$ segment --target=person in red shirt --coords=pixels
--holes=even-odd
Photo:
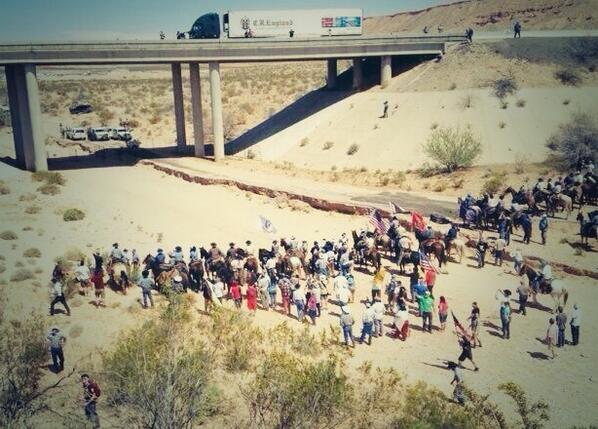
[[[256,305],[257,293],[258,293],[256,284],[254,283],[250,283],[247,289],[246,296],[247,302],[247,306],[249,310],[252,314],[255,314],[256,310]]]
[[[103,276],[103,271],[95,270],[90,280],[94,285],[96,301],[95,302],[97,309],[100,305],[105,307],[105,286]]]
[[[101,394],[101,391],[97,383],[90,378],[88,374],[83,374],[81,377],[81,381],[83,389],[83,393],[84,409],[85,414],[88,420],[93,423],[94,429],[100,427],[100,422],[97,413],[96,409],[97,401]]]
[[[431,294],[433,294],[433,290],[436,280],[436,272],[433,270],[426,270],[425,277],[425,279],[426,285]]]
[[[240,310],[242,301],[241,289],[239,285],[235,279],[231,283],[230,289],[230,293],[233,300],[236,308]]]

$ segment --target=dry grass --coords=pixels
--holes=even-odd
[[[0,180],[0,195],[5,195],[10,194],[10,189],[9,187],[4,181]]]
[[[64,212],[63,216],[63,220],[66,222],[77,221],[82,220],[85,218],[85,214],[82,210],[75,208],[69,208]]]
[[[35,277],[34,273],[30,270],[25,268],[20,268],[10,276],[10,281],[16,282],[20,282],[32,279],[36,278]]]
[[[29,206],[24,209],[24,212],[27,214],[37,214],[41,211],[41,207],[40,207],[36,205],[32,205],[34,206]]]
[[[326,141],[328,142],[325,142],[322,149],[324,150],[328,150],[330,149],[334,146],[334,142],[330,141]]]
[[[66,179],[61,173],[55,172],[49,172],[45,171],[43,172],[36,172],[32,174],[32,180],[36,182],[44,182],[47,184],[64,186],[66,183]]]
[[[40,250],[36,248],[30,248],[26,250],[25,250],[23,254],[24,257],[31,258],[40,258],[42,255]]]
[[[38,197],[34,194],[32,193],[28,193],[19,196],[19,201],[23,202],[27,202],[35,200]]]
[[[45,184],[37,188],[37,191],[45,195],[55,195],[60,194],[61,190],[60,190],[59,186],[58,186],[54,184]]]
[[[13,231],[9,230],[6,230],[0,233],[0,239],[5,240],[16,240],[18,239],[18,235]]]
[[[359,148],[359,145],[357,144],[352,144],[348,149],[346,154],[350,156],[358,152]]]

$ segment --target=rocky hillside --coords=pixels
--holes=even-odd
[[[469,26],[479,31],[501,31],[511,28],[514,22],[518,20],[523,24],[524,29],[545,30],[578,29],[593,29],[598,28],[598,1],[594,0],[464,0],[445,5],[441,5],[422,10],[399,13],[393,15],[365,18],[365,32],[371,34],[386,34],[394,32],[421,32],[425,25],[434,30],[440,25],[444,26],[444,31],[460,31]]]

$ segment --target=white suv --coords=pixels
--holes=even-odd
[[[67,130],[66,129],[65,135],[67,139],[74,140],[86,140],[87,137],[85,128],[71,128]]]
[[[110,128],[100,127],[98,128],[89,128],[87,132],[88,134],[89,140],[96,141],[105,141],[110,140],[111,131]]]
[[[129,128],[125,127],[116,127],[111,129],[111,133],[110,138],[114,140],[118,140],[127,141],[131,139],[132,138],[131,133]]]

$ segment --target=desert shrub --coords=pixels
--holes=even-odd
[[[507,101],[501,100],[500,108],[504,110],[506,110],[508,107],[509,103]]]
[[[527,102],[523,99],[518,99],[516,103],[516,106],[520,108],[521,108],[525,107],[526,103]]]
[[[242,103],[239,107],[241,110],[247,114],[252,115],[255,111],[255,110],[254,106],[250,103],[246,102],[247,103]]]
[[[212,382],[212,359],[205,345],[194,336],[187,334],[190,324],[189,303],[182,299],[173,299],[159,319],[150,320],[119,339],[114,349],[104,358],[104,366],[108,369],[106,373],[107,397],[109,403],[114,406],[127,408],[134,416],[141,426],[160,429],[197,427],[204,419],[217,411],[217,393]]]
[[[571,68],[566,68],[568,69],[563,69],[555,72],[555,78],[565,85],[574,86],[578,86],[582,81],[580,74],[575,70]]]
[[[45,184],[37,188],[37,191],[45,195],[56,195],[60,193],[61,192],[59,186],[58,186],[54,184]]]
[[[456,89],[457,87],[456,83],[453,82],[453,84],[452,82],[448,89],[451,90],[451,91]]]
[[[39,249],[35,248],[29,248],[24,251],[23,256],[29,258],[40,258],[41,256],[41,252]]]
[[[15,282],[19,282],[29,280],[35,278],[35,277],[34,273],[30,270],[25,268],[21,268],[14,272],[10,278],[11,281]]]
[[[0,233],[0,239],[5,240],[14,240],[18,239],[18,237],[16,233],[12,231],[8,230],[6,230]]]
[[[55,172],[41,171],[43,172],[36,172],[32,174],[32,180],[36,182],[44,182],[51,185],[59,185],[64,186],[66,183],[66,179],[61,173]]]
[[[476,159],[481,155],[482,151],[481,142],[473,134],[470,130],[465,130],[446,128],[440,128],[433,131],[428,140],[423,146],[424,152],[449,172],[451,172],[458,168],[471,166]]]
[[[357,144],[353,144],[348,148],[347,153],[347,155],[352,155],[356,153],[359,149],[359,145]]]
[[[515,80],[512,76],[506,76],[499,79],[495,80],[492,84],[494,95],[500,99],[504,99],[507,95],[511,95],[517,92],[518,86]]]
[[[404,172],[400,171],[395,171],[392,175],[391,181],[396,185],[401,186],[403,185],[406,180],[406,176]]]
[[[460,107],[463,109],[467,109],[472,107],[473,105],[473,97],[470,95],[465,95],[460,101]]]
[[[256,154],[253,150],[249,149],[247,152],[247,158],[250,159],[254,159],[256,158]]]
[[[438,182],[433,188],[432,190],[435,192],[441,192],[445,191],[447,187],[446,183],[442,181],[443,182]]]
[[[41,211],[41,207],[40,207],[36,205],[32,205],[25,208],[24,211],[27,214],[37,214]]]
[[[439,174],[439,170],[438,167],[431,164],[427,162],[424,162],[418,171],[418,174],[423,178],[428,178],[433,176]]]
[[[330,141],[326,141],[323,146],[323,150],[327,150],[331,149],[334,145],[334,142]]]
[[[506,127],[506,123],[504,121],[500,121],[498,125],[500,129],[504,129]]]
[[[522,421],[523,428],[536,429],[540,429],[544,427],[544,422],[549,421],[549,405],[543,401],[538,401],[530,404],[526,393],[517,384],[510,382],[498,385],[498,389],[502,391],[512,399],[515,403],[517,411]]]
[[[37,198],[35,194],[31,193],[27,193],[19,196],[19,201],[21,202],[32,201],[36,199]]]
[[[381,175],[378,180],[378,184],[381,186],[386,186],[390,183],[391,179],[390,177],[386,175]]]
[[[352,388],[346,377],[340,370],[335,359],[313,362],[297,358],[287,353],[271,353],[264,358],[251,381],[243,388],[242,393],[250,407],[250,427],[261,428],[300,428],[333,427],[341,422],[344,417],[340,412],[347,401],[351,399]]]
[[[81,220],[85,218],[85,214],[82,210],[75,208],[70,208],[65,211],[63,215],[63,220],[66,222],[73,221],[77,221]]]
[[[566,100],[563,100],[562,104],[564,105],[568,105],[570,104],[570,100],[568,99],[564,99]]]
[[[47,361],[48,355],[44,322],[44,318],[33,315],[23,320],[17,321],[0,321],[0,427],[35,427],[30,420],[33,415],[44,409],[45,401],[48,395],[54,394],[68,376],[52,381],[52,385],[46,387],[42,385],[43,366]]]
[[[465,179],[462,177],[454,179],[454,180],[452,184],[453,189],[460,189],[463,187]]]
[[[433,130],[434,130],[438,128],[438,124],[439,123],[435,122],[431,124],[430,129]]]
[[[598,121],[593,117],[587,114],[578,113],[573,116],[571,120],[567,123],[560,125],[558,131],[550,137],[547,143],[547,147],[554,152],[554,156],[560,159],[562,163],[573,165],[584,159],[591,159],[596,161],[596,155],[598,152]]]
[[[308,143],[309,145],[309,138],[306,137],[302,139],[300,143],[300,147],[303,147],[307,145]]]
[[[9,187],[4,181],[0,180],[0,195],[5,195],[10,194],[10,189]]]
[[[483,193],[495,194],[496,193],[505,186],[506,173],[502,172],[494,172],[490,174],[490,175],[483,184],[481,189]]]

